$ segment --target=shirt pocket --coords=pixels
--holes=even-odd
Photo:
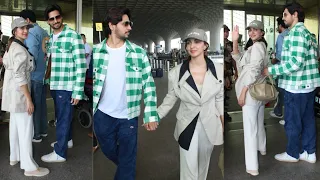
[[[59,46],[58,47],[58,52],[63,53],[68,53],[67,56],[69,59],[70,57],[69,58],[70,54],[72,58],[72,44],[69,42],[65,42],[63,43]]]

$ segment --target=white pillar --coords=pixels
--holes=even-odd
[[[220,33],[222,25],[218,24],[217,25],[213,27],[215,28],[210,29],[210,45],[209,50],[214,51],[219,51],[220,53]]]
[[[76,17],[76,31],[79,33],[81,33],[82,21],[82,0],[77,0],[77,10],[76,14],[77,12]]]
[[[167,38],[165,41],[165,50],[166,52],[170,52],[171,50],[171,38]]]
[[[153,41],[149,41],[148,45],[148,49],[150,53],[154,52],[153,49],[152,44],[153,46]]]

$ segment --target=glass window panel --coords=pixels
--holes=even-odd
[[[232,30],[232,11],[230,10],[224,10],[224,24],[229,27],[230,30]],[[231,40],[232,37],[231,37],[230,35],[228,39]],[[222,37],[222,42],[219,43],[223,44],[223,39]],[[229,34],[231,35],[231,33]]]
[[[271,47],[273,52],[275,48],[275,27],[274,16],[263,16],[264,23],[265,35],[266,36],[264,36],[268,44],[268,51],[271,51]]]
[[[238,27],[239,25],[239,34],[243,35],[242,36],[242,41],[245,41],[245,39],[244,39],[246,31],[245,30],[245,12],[243,11],[233,11],[233,26],[237,25]],[[232,37],[228,38],[231,39],[232,39]],[[231,36],[232,36],[231,32],[230,35]]]

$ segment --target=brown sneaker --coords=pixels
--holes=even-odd
[[[26,176],[30,176],[41,177],[46,175],[49,174],[50,171],[46,168],[39,167],[37,170],[33,171],[25,171],[24,174]]]

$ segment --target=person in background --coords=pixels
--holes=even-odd
[[[3,58],[3,64],[6,70],[5,72],[3,88],[2,110],[10,113],[9,130],[10,154],[10,165],[13,166],[20,162],[20,168],[24,170],[24,176],[44,176],[50,173],[47,168],[40,168],[33,158],[32,141],[34,127],[33,126],[33,118],[34,106],[32,100],[30,91],[31,85],[31,72],[35,69],[34,58],[31,53],[28,52],[28,48],[23,43],[28,37],[29,28],[32,27],[27,21],[22,18],[16,18],[11,25],[12,33],[14,37],[13,41],[9,46]]]
[[[283,43],[285,36],[287,36],[289,31],[287,27],[282,19],[282,16],[278,18],[277,17],[278,27],[277,29],[279,34],[277,38],[276,45],[276,52],[275,57],[271,60],[272,64],[278,64],[278,66],[281,62],[281,55],[282,51]],[[284,96],[283,93],[283,89],[279,87],[278,83],[279,79],[279,77],[277,77],[275,81],[276,82],[278,93],[279,91],[278,98],[277,103],[276,103],[273,111],[270,111],[270,116],[277,118],[283,118],[283,100]],[[283,125],[285,124],[285,121],[284,120],[280,120],[279,123]]]
[[[45,37],[48,37],[48,35],[44,29],[39,26],[36,22],[36,16],[34,12],[30,10],[24,10],[20,12],[20,17],[24,18],[27,22],[33,26],[29,31],[28,37],[25,41],[25,45],[28,47],[28,51],[34,56],[34,60],[36,65],[35,70],[31,74],[31,95],[34,106],[34,113],[33,117],[34,125],[34,133],[33,142],[41,142],[43,137],[47,137],[47,126],[48,122],[47,117],[46,92],[46,86],[44,82],[44,78],[45,72],[46,67],[45,54],[42,49],[42,42]]]
[[[92,49],[88,43],[86,41],[86,36],[83,34],[81,34],[81,38],[82,37],[85,48],[85,54],[87,66],[87,71],[89,68],[89,67],[91,59]]]

